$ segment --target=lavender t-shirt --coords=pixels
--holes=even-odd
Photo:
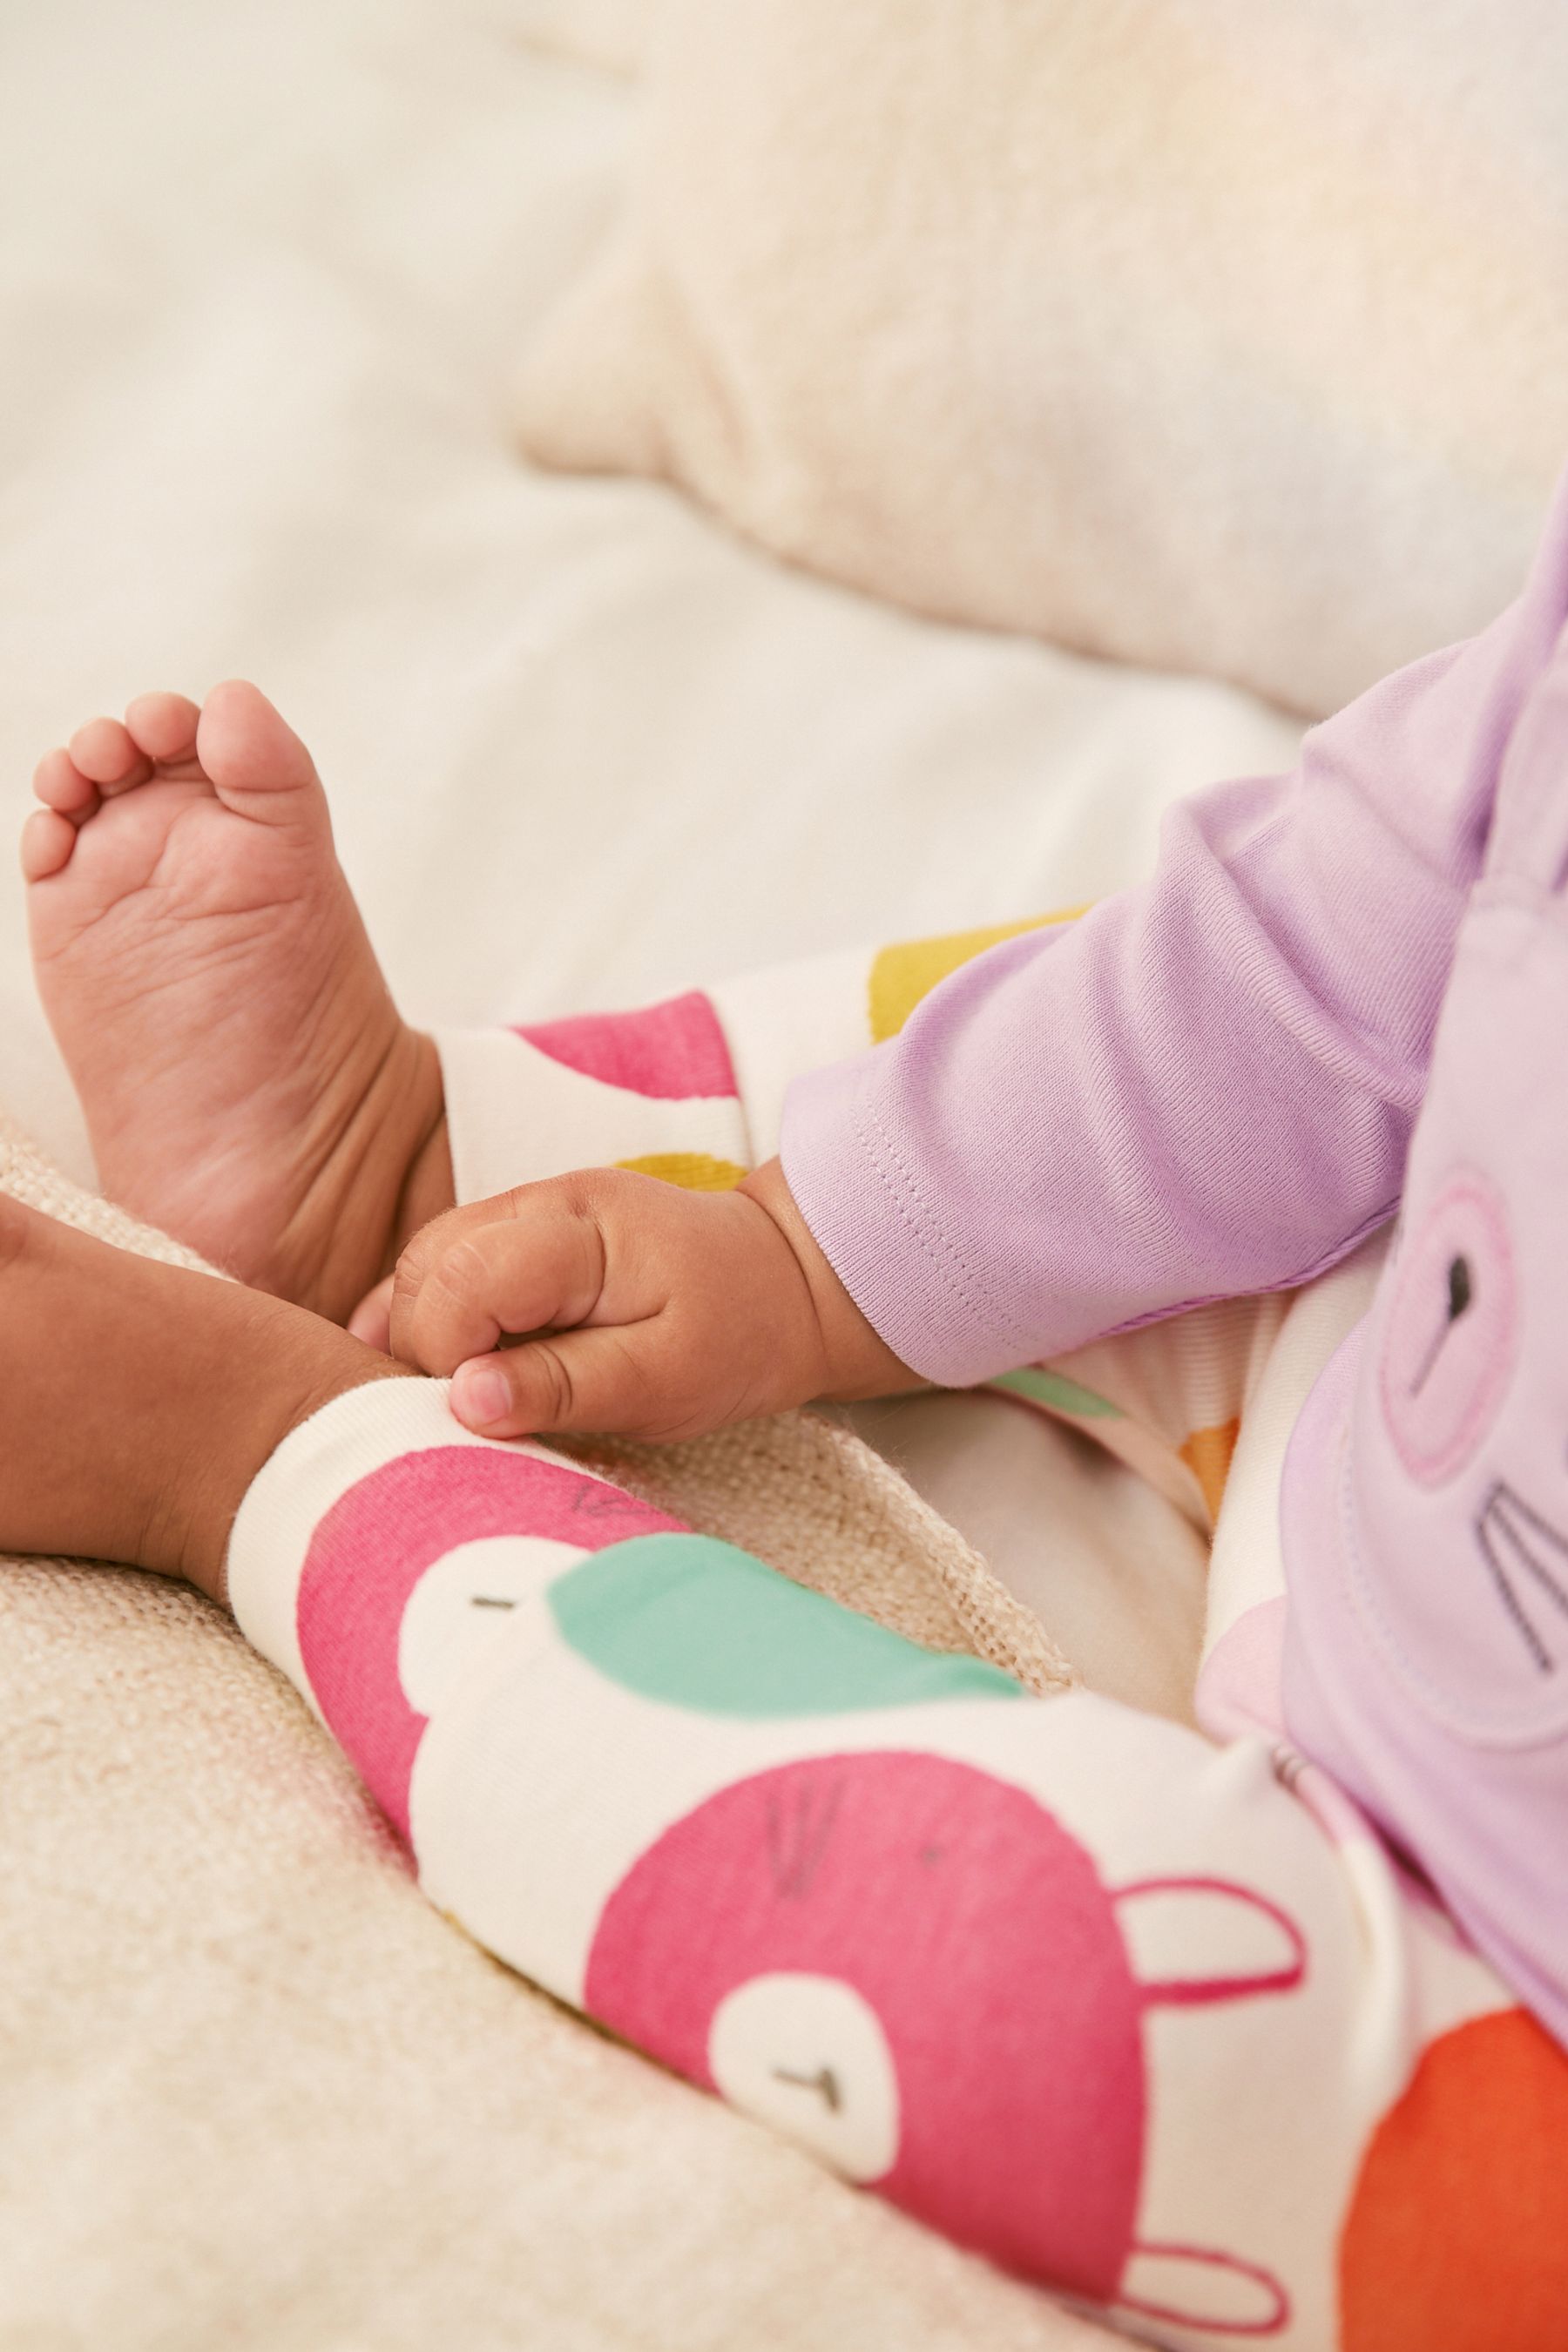
[[[1332,1265],[1397,1210],[1465,904],[1482,869],[1503,761],[1521,709],[1547,671],[1568,614],[1568,478],[1563,481],[1521,597],[1480,635],[1401,670],[1309,734],[1291,774],[1220,784],[1169,814],[1154,876],[1069,925],[1010,940],[959,971],[919,1006],[900,1035],[864,1055],[797,1081],[785,1106],[782,1159],[793,1193],[836,1271],[883,1339],[910,1368],[942,1384],[964,1385],[1209,1299],[1296,1286]],[[1568,1829],[1568,1746],[1483,1771],[1466,1749],[1393,1738],[1403,1699],[1371,1651],[1327,1546],[1287,1542],[1298,1736],[1422,1862],[1498,1965],[1556,2032],[1568,2036],[1567,1915],[1554,1927],[1525,1883],[1543,1847],[1554,1856]]]
[[[1401,670],[1308,734],[1292,773],[1224,783],[1177,804],[1166,817],[1155,874],[1070,925],[1016,937],[963,967],[921,1004],[899,1035],[858,1057],[797,1080],[785,1105],[781,1152],[791,1190],[834,1268],[882,1338],[910,1368],[943,1384],[964,1385],[1209,1298],[1294,1286],[1337,1261],[1395,1210],[1464,900],[1479,870],[1503,749],[1568,614],[1568,482],[1563,485],[1522,597],[1479,636]]]

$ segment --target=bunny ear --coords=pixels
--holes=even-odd
[[[1525,702],[1504,756],[1487,862],[1487,872],[1525,878],[1555,893],[1568,887],[1568,630],[1560,635],[1543,675]]]
[[[1134,2243],[1114,2300],[1119,2310],[1147,2319],[1233,2338],[1265,2337],[1282,2332],[1291,2317],[1290,2300],[1282,2284],[1268,2270],[1219,2251],[1176,2244]]]
[[[1118,1919],[1145,2003],[1194,2006],[1289,1991],[1302,1981],[1306,1969],[1306,1941],[1294,1920],[1273,1900],[1232,1882],[1205,1875],[1142,1880],[1111,1891]]]

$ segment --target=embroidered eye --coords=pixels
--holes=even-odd
[[[1423,1486],[1439,1485],[1463,1467],[1492,1423],[1512,1366],[1517,1329],[1516,1288],[1506,1212],[1493,1186],[1479,1173],[1468,1171],[1450,1182],[1405,1243],[1387,1326],[1382,1364],[1383,1403],[1390,1434],[1406,1471]]]
[[[1437,1328],[1411,1387],[1412,1396],[1419,1394],[1436,1366],[1450,1330],[1470,1306],[1474,1294],[1473,1282],[1468,1259],[1460,1255],[1450,1259],[1447,1273],[1447,1293],[1446,1313]]]

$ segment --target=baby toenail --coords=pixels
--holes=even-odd
[[[452,1406],[458,1418],[469,1426],[486,1427],[508,1416],[511,1402],[510,1385],[503,1371],[489,1359],[476,1359],[459,1367],[454,1376],[451,1395]]]

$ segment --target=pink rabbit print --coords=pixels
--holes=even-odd
[[[1142,2241],[1136,2231],[1150,2105],[1143,2023],[1149,2012],[1289,1994],[1303,1982],[1307,1959],[1300,1930],[1275,1903],[1239,1885],[1205,1875],[1105,1886],[1089,1853],[1027,1791],[972,1766],[930,1754],[893,1751],[825,1756],[784,1765],[730,1786],[670,1828],[624,1877],[601,1915],[586,1972],[586,2007],[615,2031],[801,2142],[843,2174],[1009,2268],[1142,2317],[1242,2337],[1275,2335],[1290,2315],[1285,2287],[1263,2267],[1215,2248]],[[1236,1924],[1249,1958],[1236,1970],[1139,1981],[1120,1924],[1135,1906],[1175,1900],[1193,1909],[1193,1948],[1222,1952]]]

